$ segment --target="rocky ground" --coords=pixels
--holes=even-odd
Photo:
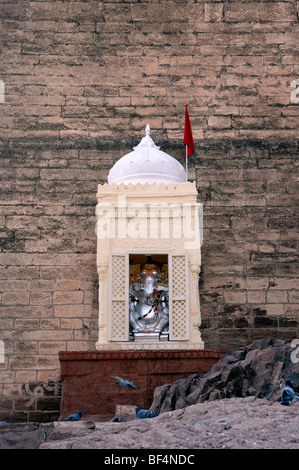
[[[96,423],[95,428],[88,430],[74,426],[58,427],[51,433],[47,441],[41,443],[40,448],[63,449],[91,449],[96,448],[111,449],[219,449],[223,448],[244,449],[248,448],[253,449],[299,449],[299,404],[294,404],[290,407],[283,407],[279,403],[255,398],[234,398],[202,403],[178,410],[162,413],[159,417],[143,420],[137,419],[129,422],[121,423]]]
[[[161,413],[158,417],[142,420],[132,417],[132,421],[122,422],[95,422],[91,421],[69,422],[58,422],[47,424],[39,424],[24,425],[23,429],[15,425],[2,425],[0,437],[0,448],[79,449],[233,449],[299,449],[299,402],[289,407],[280,406],[280,403],[254,397],[232,398],[201,403],[173,411]]]
[[[0,449],[14,448],[41,449],[125,449],[129,450],[148,449],[299,449],[299,401],[295,401],[290,407],[280,406],[280,393],[286,379],[292,379],[295,391],[299,395],[299,365],[292,355],[292,345],[280,340],[271,339],[258,341],[237,351],[230,351],[205,374],[193,376],[156,388],[151,409],[160,415],[156,417],[142,420],[135,416],[135,405],[129,405],[116,411],[115,419],[110,422],[97,422],[86,416],[78,422],[67,422],[61,421],[44,424],[40,423],[0,424]]]

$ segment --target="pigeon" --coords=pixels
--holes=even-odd
[[[133,383],[133,382],[126,379],[121,378],[123,377],[107,375],[105,376],[110,377],[116,379],[115,382],[115,384],[117,384],[123,387],[134,389],[138,389],[141,387],[139,387]]]
[[[140,407],[136,407],[135,409],[137,417],[141,419],[152,418],[158,416],[158,414],[153,412],[149,410],[143,409],[138,408]]]
[[[75,414],[73,414],[67,417],[64,421],[79,421],[81,417],[81,415],[84,413],[81,411],[79,411]]]

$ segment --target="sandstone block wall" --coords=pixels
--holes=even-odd
[[[93,350],[97,337],[97,316],[98,312],[96,258],[95,213],[97,184],[105,182],[112,164],[139,142],[149,122],[156,145],[184,163],[183,146],[184,106],[188,103],[196,151],[189,161],[189,178],[197,182],[199,201],[204,203],[204,238],[200,284],[203,340],[207,349],[227,349],[246,344],[258,338],[272,336],[291,340],[298,336],[298,230],[296,210],[298,197],[296,173],[299,139],[299,66],[298,61],[299,1],[201,1],[197,0],[141,1],[24,1],[2,0],[0,8],[0,320],[0,419],[51,419],[59,413],[60,389],[58,351]]]
[[[5,104],[1,110],[2,117],[0,125],[2,138],[40,138],[91,137],[115,139],[139,132],[149,122],[158,135],[181,139],[183,120],[183,106],[188,100],[195,138],[247,137],[251,138],[286,137],[293,138],[298,132],[298,107],[291,106],[292,81],[298,79],[298,1],[253,1],[161,0],[124,1],[120,0],[60,1],[24,1],[2,0],[1,5],[1,53],[0,76],[5,85]]]

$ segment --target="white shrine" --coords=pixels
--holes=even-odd
[[[132,152],[120,158],[109,172],[108,183],[98,186],[97,199],[97,266],[99,281],[99,336],[96,345],[96,350],[118,350],[203,349],[204,345],[200,332],[200,309],[198,280],[201,264],[202,222],[202,204],[197,202],[197,190],[194,182],[187,182],[185,169],[176,159],[162,151],[156,146],[151,137],[149,125],[147,125],[145,136]]]

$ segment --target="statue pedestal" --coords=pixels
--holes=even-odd
[[[152,351],[193,351],[204,350],[204,341],[192,342],[174,342],[168,341],[168,338],[161,339],[160,336],[160,340],[144,341],[141,337],[138,341],[118,342],[97,342],[95,346],[97,351],[143,351],[147,350]]]
[[[134,338],[134,342],[138,343],[159,342],[160,340],[160,335],[159,333],[151,332],[147,332],[143,333],[137,332],[138,333],[133,333]]]

